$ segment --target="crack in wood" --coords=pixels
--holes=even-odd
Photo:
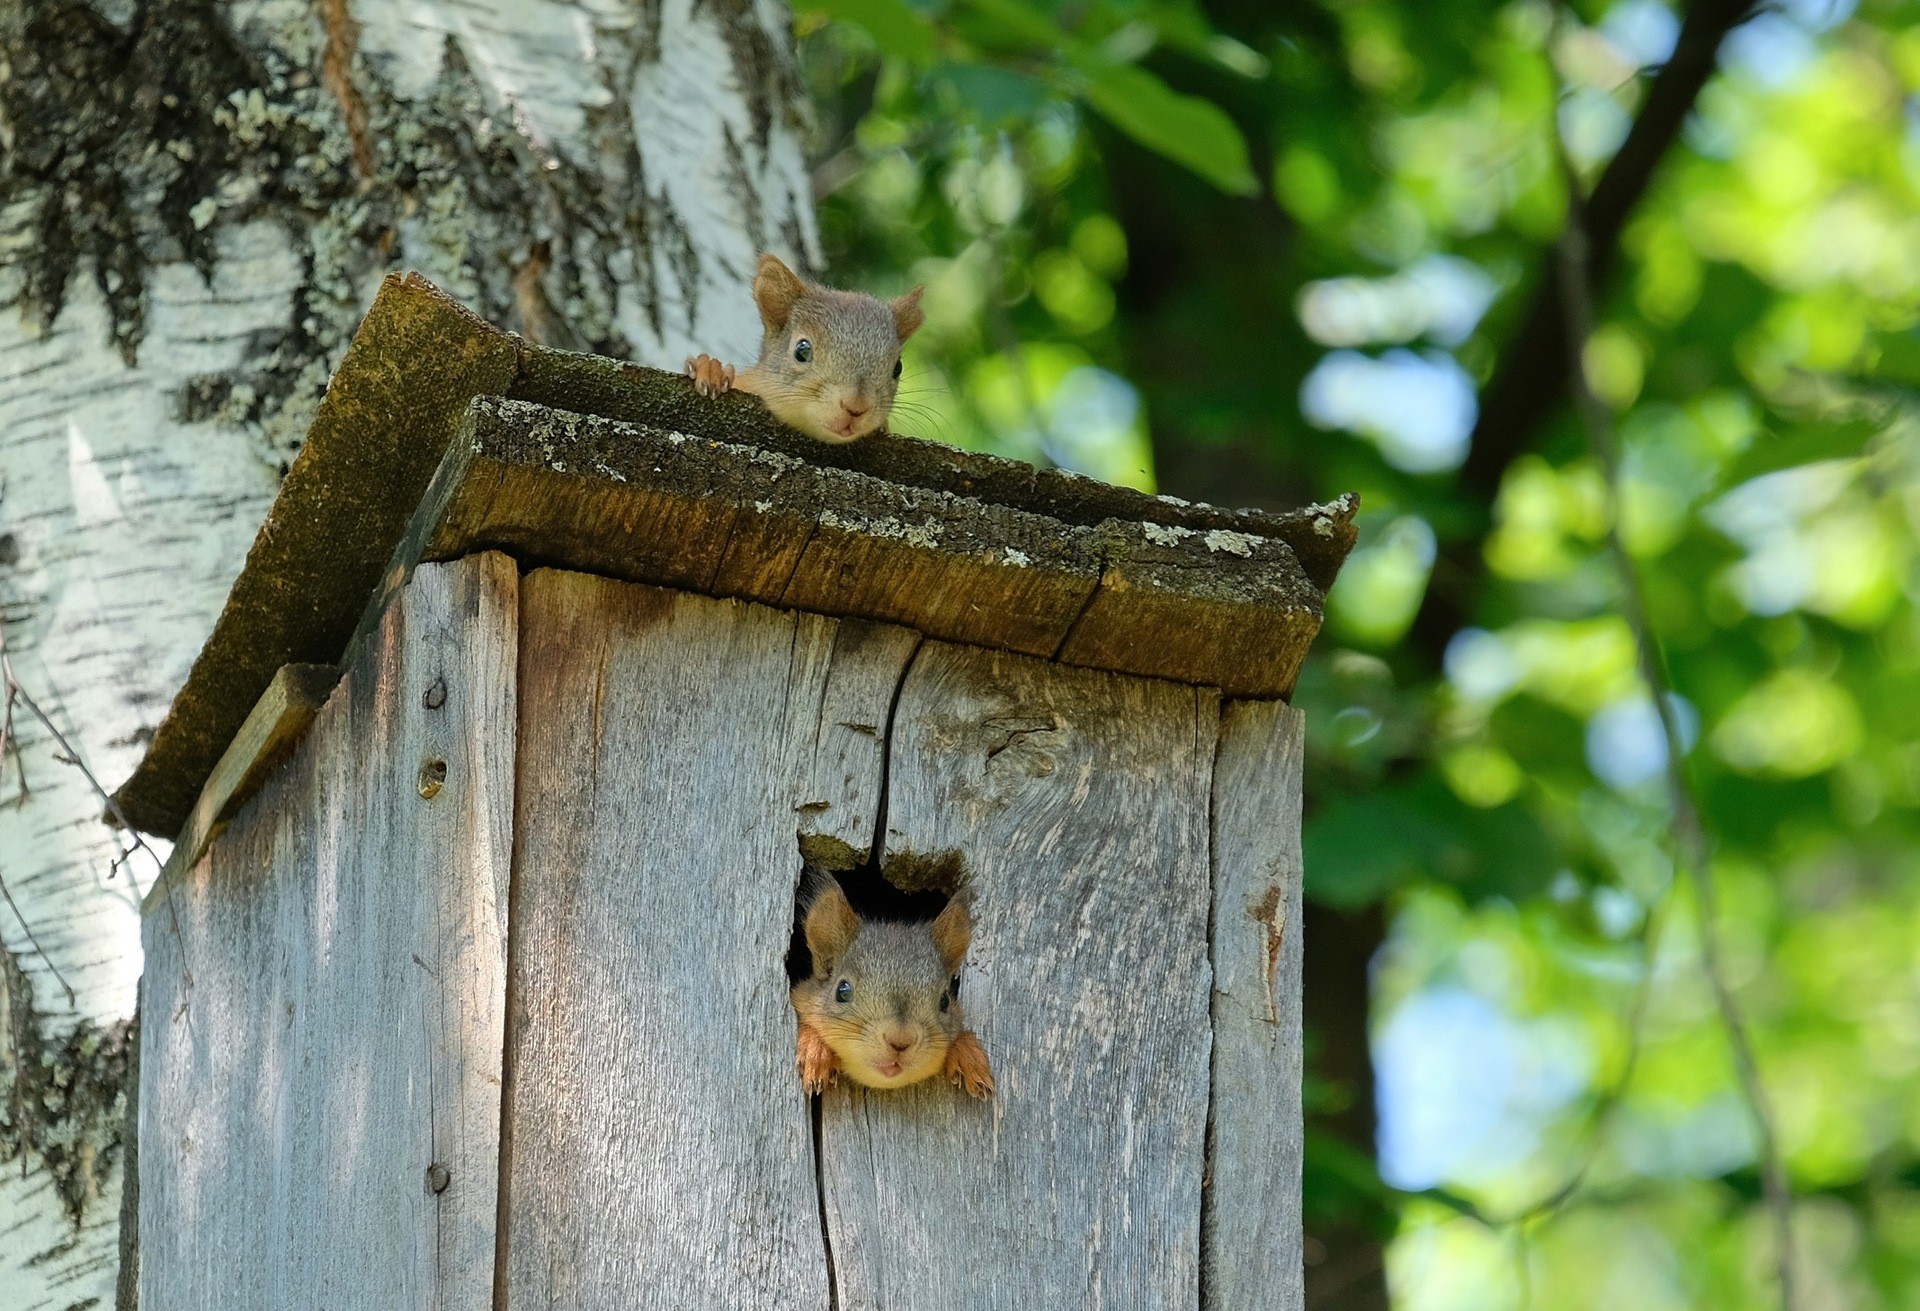
[[[1022,744],[1034,735],[1062,731],[1064,725],[1057,714],[1050,712],[1045,716],[1005,716],[989,718],[982,721],[982,727],[1003,733],[1002,741],[988,747],[982,767],[984,774],[996,758],[1013,747]]]

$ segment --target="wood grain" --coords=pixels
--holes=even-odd
[[[801,849],[809,863],[833,870],[851,869],[869,859],[881,810],[889,719],[901,679],[922,638],[908,628],[843,619],[835,625],[834,650],[817,717],[817,729],[809,751],[803,747],[795,806]]]
[[[828,1298],[808,1110],[793,1067],[795,1029],[783,964],[793,920],[802,804],[870,815],[883,762],[856,725],[883,727],[913,635],[843,628],[837,621],[545,569],[525,579],[506,1160],[503,1190],[503,1307],[608,1311],[826,1307]]]
[[[1213,783],[1213,1092],[1203,1246],[1208,1308],[1226,1311],[1245,1307],[1297,1311],[1304,1306],[1301,1217],[1302,1159],[1301,1080],[1302,1076],[1301,791],[1304,715],[1286,705],[1270,702],[1230,702],[1223,708]]]
[[[331,1311],[486,1307],[492,1298],[517,659],[516,572],[512,561],[493,554],[419,570],[289,759],[198,860],[146,908],[140,1074],[140,1299],[147,1308],[327,1307]]]
[[[890,746],[886,870],[904,880],[942,867],[941,853],[963,853],[977,928],[961,990],[967,1018],[990,1052],[1000,1087],[995,1101],[977,1104],[942,1082],[886,1094],[836,1087],[823,1100],[821,1160],[825,1209],[840,1307],[902,1311],[1048,1307],[1195,1308],[1200,1284],[1201,1185],[1208,1092],[1208,803],[1218,710],[1212,691],[1047,664],[1015,655],[930,643],[916,657],[897,706]]]

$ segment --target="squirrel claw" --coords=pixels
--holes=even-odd
[[[809,1096],[821,1093],[837,1079],[837,1060],[832,1050],[818,1033],[810,1027],[803,1025],[798,1030],[796,1065],[805,1091]]]
[[[983,1100],[993,1095],[995,1086],[987,1054],[977,1038],[969,1031],[962,1031],[950,1044],[944,1066],[947,1076],[955,1085],[964,1089],[974,1098]]]
[[[696,391],[701,395],[711,397],[720,395],[732,389],[735,377],[735,369],[705,354],[687,358],[685,365],[685,374],[693,383]]]

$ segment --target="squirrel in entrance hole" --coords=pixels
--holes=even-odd
[[[773,415],[795,429],[824,442],[842,445],[883,429],[895,400],[901,373],[901,348],[925,320],[919,303],[925,287],[918,286],[887,303],[864,293],[838,290],[804,282],[776,256],[762,254],[752,290],[764,327],[759,362],[736,375],[734,367],[702,353],[686,360],[685,372],[702,395],[715,396],[733,389],[758,396]]]
[[[967,908],[955,897],[933,921],[904,923],[859,917],[836,879],[824,879],[806,910],[803,925],[813,973],[792,987],[791,1000],[799,1020],[797,1064],[806,1091],[817,1094],[842,1073],[853,1083],[882,1090],[903,1087],[942,1073],[977,1099],[989,1097],[995,1088],[987,1053],[963,1023],[958,995],[958,972],[970,942],[971,926]]]

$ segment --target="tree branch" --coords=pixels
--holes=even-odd
[[[1724,36],[1754,13],[1757,0],[1697,0],[1688,11],[1672,54],[1656,75],[1628,135],[1603,172],[1587,201],[1585,283],[1590,294],[1601,291],[1617,260],[1620,237],[1714,70]],[[1508,466],[1531,446],[1540,427],[1566,398],[1569,372],[1565,308],[1555,267],[1558,249],[1547,252],[1529,304],[1481,395],[1470,451],[1458,478],[1471,499],[1490,508]],[[1415,640],[1437,660],[1454,633],[1470,619],[1484,579],[1481,532],[1443,549],[1414,628]]]
[[[1696,889],[1703,965],[1733,1056],[1737,1079],[1756,1128],[1764,1196],[1774,1229],[1775,1267],[1783,1311],[1795,1311],[1797,1282],[1792,1235],[1792,1194],[1769,1096],[1759,1069],[1746,1020],[1727,980],[1718,923],[1719,906],[1708,835],[1686,765],[1686,747],[1674,707],[1674,698],[1657,634],[1653,628],[1638,567],[1620,535],[1620,450],[1611,412],[1592,391],[1581,363],[1581,348],[1567,352],[1567,378],[1593,455],[1603,473],[1608,498],[1607,545],[1621,583],[1622,608],[1634,635],[1640,671],[1655,706],[1665,744],[1672,847],[1676,876],[1686,876]],[[1561,152],[1568,197],[1567,219],[1559,246],[1559,278],[1567,344],[1582,348],[1592,335],[1595,319],[1587,273],[1593,266],[1586,238],[1586,212],[1576,175]]]
[[[1754,0],[1701,0],[1690,8],[1672,55],[1653,80],[1645,102],[1622,145],[1602,173],[1586,204],[1586,286],[1597,293],[1613,269],[1625,224],[1650,186],[1658,166],[1678,137],[1700,93],[1715,68],[1718,49],[1726,34],[1752,14]],[[1491,500],[1507,467],[1527,446],[1538,427],[1567,395],[1568,350],[1560,279],[1551,272],[1558,252],[1550,252],[1526,316],[1482,395],[1470,453],[1460,473],[1466,488]]]

